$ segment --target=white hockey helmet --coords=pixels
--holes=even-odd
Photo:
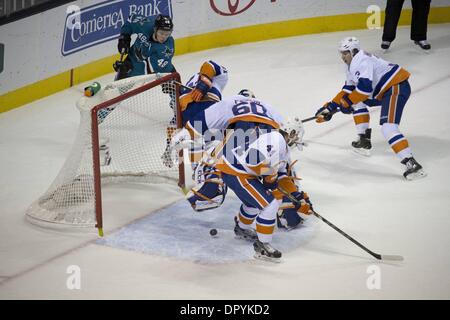
[[[303,137],[305,132],[304,127],[301,120],[297,117],[293,117],[295,118],[290,118],[282,124],[280,129],[284,132],[284,137],[285,135],[286,142],[289,147],[297,146],[300,150],[302,150],[303,142]]]
[[[354,53],[354,49],[356,49],[358,51],[362,50],[361,49],[359,40],[355,37],[347,37],[343,39],[342,39],[339,44],[339,49],[338,47],[339,52],[350,51],[350,52],[353,57]]]

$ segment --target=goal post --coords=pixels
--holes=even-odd
[[[129,78],[113,82],[105,86],[94,97],[83,97],[76,103],[80,113],[80,125],[71,151],[59,173],[47,191],[28,208],[26,215],[29,221],[42,226],[63,227],[96,227],[100,235],[103,236],[102,186],[111,183],[158,183],[162,182],[177,183],[182,189],[184,185],[184,166],[182,162],[182,154],[177,155],[180,159],[172,159],[173,155],[168,148],[171,133],[182,126],[181,114],[178,102],[179,95],[178,84],[181,78],[177,72],[168,74],[154,74]]]

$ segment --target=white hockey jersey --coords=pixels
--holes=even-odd
[[[232,124],[241,121],[260,123],[266,124],[276,129],[279,129],[284,120],[283,116],[273,107],[269,104],[254,98],[245,97],[240,95],[235,95],[216,103],[207,109],[199,113],[192,119],[186,123],[186,128],[197,135],[204,135],[207,130],[213,129],[224,130]]]
[[[185,87],[181,87],[180,92],[180,98],[179,98],[181,110],[184,111],[190,103],[194,102],[193,101],[190,94],[192,90],[188,88],[195,88],[199,80],[200,74],[204,74],[208,76],[212,81],[212,85],[207,94],[211,97],[217,101],[221,100],[222,96],[222,92],[227,84],[228,80],[228,72],[226,68],[211,60],[210,60],[203,63],[200,69],[200,72],[193,75],[191,77],[187,82]],[[201,101],[196,103],[201,103]]]
[[[286,176],[287,166],[290,160],[290,156],[289,149],[284,138],[279,132],[274,130],[260,135],[256,140],[251,143],[243,143],[233,144],[233,138],[228,139],[215,167],[223,173],[249,178],[253,177],[270,176]]]
[[[361,50],[352,59],[350,66],[346,66],[346,81],[342,90],[347,93],[350,93],[349,98],[354,104],[365,100],[369,98],[380,100],[385,92],[391,87],[409,78],[410,73],[398,65],[391,63],[365,51]],[[342,96],[338,95],[333,101],[339,103],[339,101]]]

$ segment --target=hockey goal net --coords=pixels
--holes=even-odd
[[[176,83],[180,81],[179,73],[171,74],[158,74],[129,78],[114,82],[104,87],[94,97],[82,97],[77,103],[81,118],[77,135],[71,151],[59,173],[47,191],[28,208],[26,215],[31,222],[41,225],[86,227],[97,227],[101,236],[103,234],[102,199],[101,187],[107,183],[146,182],[152,183],[171,182],[184,186],[184,175],[182,163],[172,158],[173,154],[166,151],[169,133],[182,125],[178,105],[178,89]]]

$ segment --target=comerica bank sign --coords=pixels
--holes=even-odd
[[[107,1],[91,6],[84,8],[72,5],[67,8],[67,14],[61,50],[63,57],[81,50],[109,41],[118,37],[122,26],[132,14],[138,14],[146,16],[152,16],[160,14],[167,15],[172,17],[171,0],[118,0],[114,1]]]

